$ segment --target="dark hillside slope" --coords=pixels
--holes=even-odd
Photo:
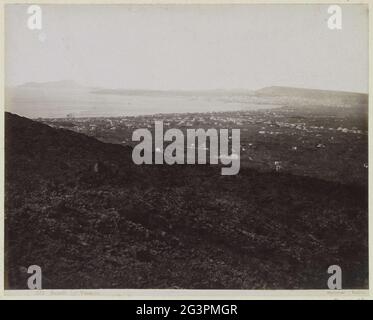
[[[98,162],[108,161],[114,164],[127,167],[131,160],[130,155],[130,149],[111,144],[105,144],[93,138],[77,133],[63,129],[56,130],[47,125],[36,122],[26,118],[9,113],[5,113],[5,143],[7,147],[6,160],[9,169],[6,173],[12,175],[23,174],[23,170],[28,171],[32,175],[40,175],[44,178],[49,178],[51,179],[66,175],[74,175]]]
[[[343,288],[366,288],[368,276],[367,225],[367,189],[362,187],[343,185],[304,177],[273,173],[260,173],[253,170],[243,170],[236,176],[229,177],[221,176],[219,168],[200,165],[192,166],[137,166],[132,163],[130,149],[117,145],[110,145],[68,130],[60,130],[11,114],[6,114],[5,171],[6,284],[8,288],[27,288],[27,267],[35,263],[43,269],[43,288],[192,288],[259,289],[326,288],[328,265],[337,264],[343,269]]]

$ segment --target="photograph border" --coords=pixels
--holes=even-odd
[[[4,187],[4,110],[1,110],[0,115],[0,198],[0,262],[0,279],[0,299],[12,300],[17,299],[40,299],[44,300],[67,299],[81,299],[88,300],[93,299],[158,300],[215,300],[219,299],[236,300],[256,300],[260,299],[275,300],[282,299],[301,300],[360,299],[372,299],[373,295],[372,281],[373,277],[372,257],[373,253],[373,244],[372,239],[373,225],[371,207],[372,209],[373,193],[372,188],[368,187],[369,199],[368,203],[369,245],[369,289],[363,290],[298,290],[294,289],[288,290],[200,290],[178,289],[95,289],[51,290],[47,289],[37,290],[5,290],[4,286],[5,282],[4,227]],[[345,5],[364,4],[368,5],[369,14],[369,57],[372,57],[372,36],[371,32],[373,25],[371,13],[373,0],[360,0],[304,1],[294,0],[290,1],[274,0],[269,1],[231,0],[145,0],[79,0],[75,1],[57,0],[35,0],[31,1],[25,0],[0,0],[0,84],[1,88],[0,93],[1,108],[5,109],[5,36],[4,9],[6,5],[17,4],[38,4],[43,5],[52,4],[87,5],[91,4],[102,5],[120,4],[125,5],[209,5],[254,4],[269,5],[280,4],[299,5],[336,4]],[[369,58],[369,93],[368,118],[368,137],[369,165],[372,161],[373,153],[371,149],[372,133],[369,129],[372,124],[373,116],[369,110],[372,105],[372,64]],[[368,171],[369,185],[372,181],[372,170],[370,165]]]

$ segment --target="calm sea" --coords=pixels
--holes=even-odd
[[[249,110],[254,110],[272,108],[279,106],[269,100],[252,94],[234,93],[228,93],[208,94],[194,93],[182,94],[172,93],[112,94],[93,93],[91,90],[85,89],[53,88],[26,88],[20,87],[6,90],[6,110],[17,114],[31,118],[51,118],[66,117],[69,113],[76,117],[100,117],[131,116],[161,113],[176,113],[199,112]]]

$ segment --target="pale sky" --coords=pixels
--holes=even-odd
[[[11,86],[33,81],[40,82],[63,80],[73,80],[83,85],[114,88],[170,90],[175,89],[193,90],[242,88],[253,89],[274,85],[361,92],[368,92],[368,9],[366,5],[342,5],[342,30],[329,30],[327,23],[329,16],[326,5],[233,5],[151,6],[105,5],[101,6],[85,5],[42,5],[42,30],[28,30],[27,25],[27,5],[6,5],[5,69],[6,85]]]

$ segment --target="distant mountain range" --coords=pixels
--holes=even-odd
[[[29,82],[19,86],[6,88],[5,93],[5,107],[7,111],[33,118],[44,117],[64,117],[68,114],[74,114],[78,116],[115,116],[168,113],[226,111],[249,110],[259,110],[263,108],[273,108],[281,106],[292,106],[297,107],[310,106],[359,107],[368,105],[368,94],[284,87],[268,87],[255,91],[243,89],[209,90],[172,90],[168,91],[139,89],[113,89],[83,86],[73,81],[65,80],[52,82]]]
[[[349,97],[353,97],[362,99],[366,98],[369,94],[343,91],[326,90],[302,88],[282,86],[271,86],[262,88],[258,90],[240,89],[222,89],[200,90],[165,90],[143,89],[132,89],[93,87],[84,86],[72,80],[60,80],[62,81],[39,82],[28,82],[12,88],[77,88],[86,88],[92,90],[93,93],[102,94],[132,95],[130,94],[147,95],[172,94],[186,95],[191,94],[247,94],[251,95],[255,94],[259,95],[276,96],[289,96],[311,98],[324,98],[332,96]]]
[[[303,99],[313,101],[323,101],[340,104],[341,103],[345,104],[360,105],[368,104],[368,94],[351,92],[341,91],[335,91],[314,89],[298,88],[292,87],[272,86],[270,87],[266,87],[256,91],[256,94],[262,96],[268,96],[285,98],[296,99]]]
[[[324,90],[316,89],[298,88],[294,87],[274,86],[270,86],[257,90],[256,93],[262,95],[267,95],[290,96],[301,96],[311,98],[316,98],[334,96],[355,97],[364,98],[368,96],[368,94],[343,91]]]

